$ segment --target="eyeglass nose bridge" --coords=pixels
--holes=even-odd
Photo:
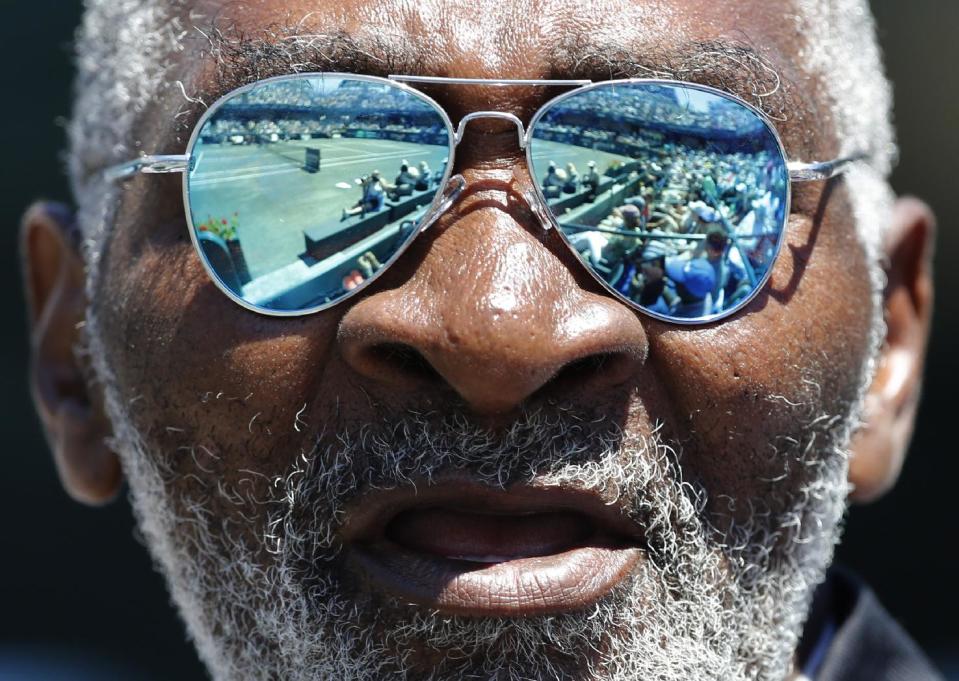
[[[466,114],[459,122],[454,135],[454,145],[458,145],[461,141],[465,133],[466,126],[470,121],[483,118],[504,120],[509,121],[515,124],[517,128],[518,138],[518,142],[520,149],[525,151],[527,143],[527,138],[524,123],[515,115],[507,112],[489,111],[477,111]]]
[[[464,135],[467,124],[473,120],[483,118],[506,120],[514,123],[517,129],[519,148],[523,151],[527,151],[528,139],[528,133],[522,121],[515,115],[507,112],[489,111],[476,111],[466,115],[459,121],[454,136],[454,147],[458,146]],[[533,191],[524,192],[524,197],[528,206],[539,221],[544,230],[549,231],[553,226],[548,215],[548,210],[544,210],[545,200],[537,198]],[[443,213],[455,202],[466,186],[466,182],[462,175],[457,175],[450,179],[456,180],[457,186],[451,195],[444,199],[442,207],[437,210],[436,216]],[[421,231],[425,231],[435,220],[435,218],[423,227]]]

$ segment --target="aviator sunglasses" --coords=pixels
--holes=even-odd
[[[659,320],[681,324],[713,322],[736,312],[761,291],[781,248],[790,207],[790,182],[831,179],[863,154],[815,163],[789,162],[775,126],[760,110],[732,94],[706,86],[670,80],[498,80],[405,76],[378,77],[340,73],[307,73],[264,79],[228,93],[209,108],[196,125],[184,156],[144,156],[106,171],[113,182],[142,173],[183,173],[183,198],[193,244],[212,280],[231,300],[252,311],[271,316],[307,315],[336,305],[366,288],[453,204],[467,184],[461,175],[452,175],[455,151],[471,119],[492,118],[514,122],[536,189],[529,203],[545,228],[554,230],[611,296]],[[455,127],[438,103],[409,84],[574,87],[543,104],[526,127],[514,114],[494,111],[470,112]]]

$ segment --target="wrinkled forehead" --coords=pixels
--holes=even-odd
[[[232,0],[197,0],[187,3],[188,23],[202,30],[207,23],[234,37],[287,39],[294,34],[322,38],[333,35],[349,36],[359,48],[355,58],[365,67],[374,67],[377,62],[399,69],[469,77],[501,77],[505,72],[520,77],[542,77],[582,67],[582,60],[610,55],[633,59],[669,71],[677,57],[688,55],[698,47],[733,45],[753,51],[781,69],[794,63],[797,52],[795,23],[788,21],[788,4],[752,0],[468,0],[340,0],[336,2],[303,0],[236,2]]]
[[[182,20],[189,38],[179,66],[197,96],[208,102],[236,86],[264,77],[305,70],[341,71],[379,75],[394,73],[490,78],[584,78],[596,80],[624,77],[663,77],[700,82],[732,92],[767,112],[778,124],[788,149],[800,153],[812,150],[800,124],[823,109],[814,101],[816,88],[798,85],[807,79],[800,66],[803,41],[787,3],[758,0],[454,0],[259,0],[241,3],[231,0],[196,0],[185,7]],[[541,101],[522,102],[516,91],[460,91],[465,101],[444,102],[453,118],[471,108],[512,108],[518,115],[529,114]]]
[[[226,20],[248,33],[267,25],[300,23],[304,27],[329,33],[340,31],[359,37],[371,37],[403,47],[429,48],[433,53],[421,55],[444,63],[461,59],[479,72],[494,74],[506,69],[524,68],[532,72],[548,68],[558,43],[583,42],[635,50],[669,47],[689,42],[728,40],[777,47],[787,45],[795,34],[795,24],[788,21],[790,2],[769,3],[765,0],[468,0],[340,0],[336,2],[309,0],[261,0],[241,3],[234,0],[196,0],[189,4],[192,19],[205,15],[223,25]]]

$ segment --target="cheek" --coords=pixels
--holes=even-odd
[[[790,453],[796,455],[796,442],[807,443],[812,433],[811,422],[824,415],[845,416],[858,396],[864,364],[870,349],[871,310],[869,277],[863,253],[847,225],[831,220],[828,210],[820,229],[813,229],[810,220],[793,215],[788,240],[775,266],[772,280],[746,311],[721,324],[701,330],[670,329],[650,338],[659,374],[669,394],[677,431],[675,435],[682,445],[684,473],[702,482],[713,497],[721,493],[736,499],[771,497],[773,482],[788,470]]]
[[[133,423],[145,438],[150,451],[172,456],[174,452],[209,453],[209,461],[188,461],[183,465],[215,470],[218,476],[249,466],[268,475],[282,473],[300,451],[309,417],[301,413],[305,404],[314,407],[323,389],[338,316],[319,314],[293,320],[272,319],[247,311],[229,300],[209,279],[191,244],[181,217],[153,226],[152,238],[137,234],[138,229],[118,230],[112,241],[98,297],[109,304],[97,304],[98,328],[116,380],[119,397],[128,404]],[[118,224],[146,224],[128,214]]]

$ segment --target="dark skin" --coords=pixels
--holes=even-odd
[[[354,426],[408,409],[459,410],[492,429],[507,427],[520,411],[553,400],[600,409],[631,431],[649,432],[658,420],[684,448],[683,475],[701,483],[712,497],[766,498],[779,465],[764,454],[769,442],[795,426],[796,412],[782,403],[756,402],[771,394],[801,401],[806,380],[819,384],[818,408],[833,414],[854,396],[868,344],[868,272],[842,181],[796,185],[785,245],[765,290],[743,310],[718,325],[682,328],[647,318],[606,295],[553,233],[546,232],[522,198],[533,186],[512,127],[478,120],[457,150],[456,168],[469,182],[463,198],[363,295],[323,313],[287,321],[259,316],[231,303],[207,278],[187,236],[178,176],[142,176],[124,185],[117,223],[103,258],[103,278],[93,301],[121,394],[138,400],[132,414],[152,451],[201,443],[221,453],[220,460],[192,473],[236,483],[246,468],[277,476],[290,466],[304,439],[292,426],[297,418],[316,429],[333,420]],[[741,42],[744,34],[794,87],[799,105],[780,128],[790,158],[830,160],[838,149],[824,103],[800,93],[816,91],[813,79],[802,71],[796,40],[772,3],[608,0],[579,8],[551,0],[512,3],[466,13],[440,2],[398,3],[345,0],[336,4],[291,0],[286,2],[196,3],[246,34],[312,12],[305,29],[386,35],[431,46],[418,69],[424,74],[498,78],[564,77],[548,59],[558,37],[588,34],[627,44],[636,54],[694,41]],[[86,503],[101,504],[116,496],[122,480],[118,459],[102,442],[110,430],[96,387],[73,351],[84,316],[83,264],[69,230],[70,217],[54,205],[37,204],[23,218],[23,249],[32,333],[34,398],[67,492]],[[867,423],[855,437],[850,475],[857,500],[874,499],[893,484],[903,461],[915,414],[932,307],[931,254],[934,218],[918,199],[901,199],[885,246],[888,280],[883,307],[889,329],[867,403]],[[431,92],[454,120],[472,110],[510,110],[525,119],[551,95],[536,89],[459,87]],[[166,96],[145,112],[136,133],[144,150],[183,154],[187,134],[171,116],[182,103]],[[176,76],[209,102],[220,94],[215,66],[192,44],[177,59]]]

